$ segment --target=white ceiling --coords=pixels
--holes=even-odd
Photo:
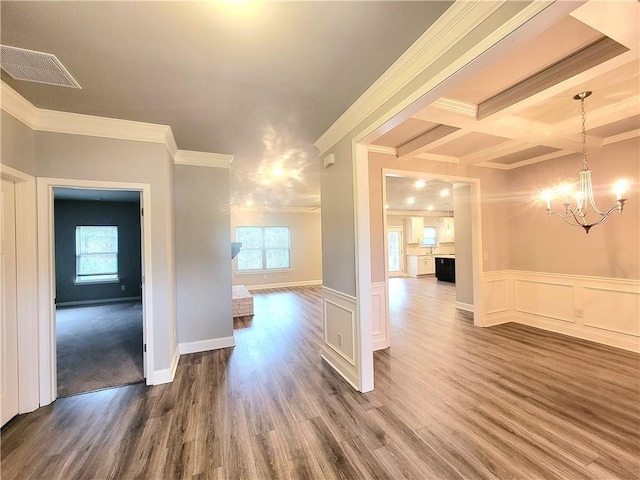
[[[322,166],[313,143],[448,7],[451,2],[372,1],[332,2],[133,1],[129,2],[95,1],[1,1],[1,44],[55,54],[81,86],[81,90],[13,80],[2,71],[2,79],[38,108],[170,125],[179,149],[235,155],[232,170],[232,204],[241,204],[250,198],[257,204],[299,206],[319,204],[319,177]],[[274,179],[274,174],[280,166],[285,173]]]

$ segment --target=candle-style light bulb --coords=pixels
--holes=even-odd
[[[629,187],[629,181],[626,179],[620,179],[615,183],[614,190],[616,197],[617,200],[621,200],[624,196]]]

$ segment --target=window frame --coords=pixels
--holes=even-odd
[[[74,285],[104,284],[109,283],[120,283],[119,258],[120,249],[119,240],[119,227],[116,225],[76,225],[75,232],[75,268]],[[87,253],[82,253],[80,240],[82,233],[82,229],[87,229],[90,228],[111,228],[115,229],[115,252],[111,251]],[[81,267],[81,257],[91,257],[93,255],[115,255],[115,259],[116,271],[107,273],[80,273]]]
[[[239,258],[243,251],[250,250],[260,250],[261,254],[261,269],[241,269],[238,261],[237,269],[236,270],[238,274],[251,274],[269,272],[276,272],[289,271],[292,269],[291,264],[291,228],[288,226],[279,226],[275,225],[271,226],[247,225],[236,226],[235,233],[235,242],[242,242],[238,238],[238,231],[245,228],[260,229],[261,235],[261,245],[259,249],[255,248],[245,249],[244,244],[240,249],[237,258]],[[267,248],[265,244],[266,231],[270,229],[287,229],[287,254],[288,266],[284,267],[267,267],[267,250],[281,250],[284,248]]]
[[[421,245],[421,246],[428,247],[433,247],[437,246],[437,227],[428,225],[423,227],[423,241]],[[433,243],[426,243],[427,239],[427,237],[426,233],[427,229],[432,230],[434,234],[433,237],[429,237],[429,238],[433,238]]]

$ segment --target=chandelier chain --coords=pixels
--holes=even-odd
[[[587,160],[587,153],[586,130],[586,114],[584,105],[585,97],[581,95],[581,103],[582,125],[582,139],[583,161],[583,169],[586,170],[588,169]]]

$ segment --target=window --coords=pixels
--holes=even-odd
[[[423,228],[423,233],[424,237],[423,244],[421,245],[425,246],[432,247],[436,246],[436,235],[437,231],[436,227],[428,226]]]
[[[90,283],[118,281],[118,226],[76,226],[76,283]]]
[[[238,271],[256,271],[265,270],[286,269],[290,268],[290,231],[289,227],[260,227],[245,226],[236,228],[236,241],[243,243],[238,256]]]

